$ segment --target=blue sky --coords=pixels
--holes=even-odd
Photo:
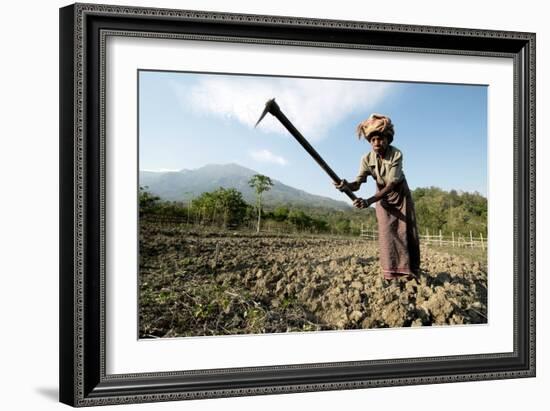
[[[403,152],[405,174],[410,188],[431,186],[487,194],[487,87],[482,85],[459,85],[326,79],[141,71],[139,75],[139,170],[159,171],[195,169],[207,164],[237,163],[289,185],[311,193],[347,201],[347,197],[333,188],[330,179],[288,132],[269,113],[258,127],[254,126],[268,99],[275,97],[281,109],[340,177],[353,180],[357,173],[361,156],[371,149],[366,140],[358,140],[355,133],[356,125],[374,112],[390,115],[395,127],[394,145]],[[370,179],[360,188],[359,197],[370,197],[376,188]]]

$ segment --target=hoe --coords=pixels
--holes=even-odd
[[[280,121],[280,122],[319,165],[330,177],[335,183],[339,183],[341,180],[338,176],[329,166],[318,153],[296,128],[284,114],[273,98],[267,101],[263,112],[255,126],[256,126],[260,123],[267,113],[271,114]],[[349,188],[345,187],[346,188],[342,191],[352,200],[358,199]]]

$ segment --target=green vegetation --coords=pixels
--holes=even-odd
[[[260,220],[264,230],[279,231],[283,233],[296,232],[321,233],[344,235],[359,235],[362,226],[366,229],[376,228],[376,220],[374,208],[363,210],[351,208],[346,211],[312,206],[299,206],[283,204],[270,208],[262,206],[261,194],[270,189],[269,180],[258,178],[263,176],[258,175],[249,181],[250,185],[256,187],[257,199],[255,207],[245,202],[240,192],[233,188],[229,189],[219,188],[213,191],[203,193],[188,203],[164,201],[148,192],[146,187],[140,187],[139,199],[140,216],[151,216],[161,218],[173,218],[183,223],[224,228],[260,229]],[[443,234],[453,233],[468,236],[470,231],[487,236],[487,199],[477,193],[459,193],[453,189],[449,192],[435,187],[415,189],[412,193],[415,204],[418,226],[422,234],[426,229],[435,234],[441,230]]]
[[[248,182],[249,186],[255,189],[256,195],[256,207],[258,214],[257,228],[257,232],[261,231],[260,230],[260,226],[262,213],[262,196],[263,192],[270,190],[273,185],[272,180],[268,177],[264,175],[258,174],[253,175]]]
[[[194,213],[198,212],[202,223],[211,224],[221,223],[224,227],[236,226],[240,225],[244,222],[250,207],[242,198],[241,193],[234,189],[228,189],[220,188],[214,191],[201,194],[198,198],[194,200],[191,209]]]
[[[443,233],[454,232],[468,236],[470,231],[477,233],[481,232],[487,237],[487,199],[477,193],[458,193],[455,189],[448,192],[436,187],[418,188],[412,192],[415,205],[418,226],[421,231],[427,229],[433,232],[439,232],[440,229]]]
[[[178,218],[183,222],[196,223],[203,225],[215,225],[222,226],[226,228],[240,226],[248,219],[253,212],[253,208],[244,201],[240,192],[235,189],[228,189],[220,188],[214,191],[204,193],[188,204],[177,202],[163,201],[158,197],[153,195],[147,191],[147,187],[140,187],[139,198],[140,216],[150,216]]]

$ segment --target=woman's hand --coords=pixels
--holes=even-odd
[[[359,189],[360,183],[356,182],[357,181],[351,182],[346,181],[348,180],[343,179],[338,183],[333,182],[333,184],[338,190],[342,192],[346,190],[346,186],[349,190],[353,191],[357,191]]]
[[[363,208],[367,208],[372,204],[372,200],[370,198],[368,199],[358,198],[352,202],[354,207],[362,209]]]

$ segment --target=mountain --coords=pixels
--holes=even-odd
[[[188,201],[198,196],[202,193],[215,190],[220,187],[227,188],[233,188],[241,192],[245,201],[251,204],[255,204],[255,190],[248,185],[249,179],[254,175],[260,173],[236,164],[210,164],[194,170],[183,170],[175,172],[162,172],[140,171],[139,175],[141,187],[147,186],[149,191],[165,200],[176,201]],[[302,205],[343,210],[351,209],[347,203],[316,195],[288,186],[272,178],[274,184],[269,191],[263,193],[263,201],[266,206],[289,205]]]

